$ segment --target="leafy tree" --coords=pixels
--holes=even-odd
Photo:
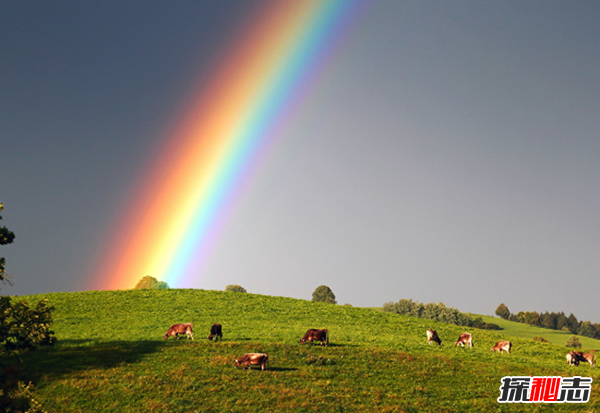
[[[583,346],[577,336],[573,336],[569,338],[566,343],[566,347],[580,348]]]
[[[138,282],[134,288],[135,289],[169,289],[167,282],[157,280],[155,277],[149,276],[144,276]]]
[[[329,303],[333,304],[337,304],[333,291],[328,286],[322,285],[315,289],[312,295],[312,301]]]
[[[0,228],[0,245],[7,245],[13,242],[15,238],[15,234],[4,226]],[[6,281],[5,268],[5,258],[0,256],[0,281]],[[0,203],[0,212],[2,212],[4,204]],[[2,216],[0,214],[0,220],[2,220]]]
[[[53,309],[46,300],[39,301],[33,309],[25,301],[18,302],[7,296],[0,296],[0,354],[13,353],[23,350],[33,349],[41,345],[52,345],[56,340],[54,332],[50,330],[52,319],[51,313]],[[16,379],[10,372],[14,367],[1,366],[0,371],[0,412],[24,412],[37,413],[43,411],[38,402],[33,398],[31,384],[27,385]],[[6,245],[12,243],[15,237],[14,233],[3,226],[0,230],[0,245]],[[4,258],[0,258],[0,280],[5,281],[6,277],[4,266],[5,262]],[[0,202],[0,212],[4,208]]]
[[[596,330],[590,321],[585,321],[580,324],[577,334],[588,337],[592,338],[596,338]]]
[[[575,334],[576,334],[579,327],[579,322],[577,318],[571,313],[567,319],[567,326],[572,333]]]
[[[504,319],[508,319],[511,314],[507,306],[503,303],[501,303],[497,308],[495,312],[496,315]]]
[[[247,290],[241,286],[239,285],[228,285],[225,287],[225,291],[231,292],[246,293],[247,293]]]

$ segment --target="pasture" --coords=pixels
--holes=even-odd
[[[130,290],[114,291],[44,294],[24,298],[33,302],[47,297],[55,307],[54,324],[58,345],[21,355],[28,366],[21,374],[36,386],[36,397],[49,412],[411,412],[477,412],[600,411],[600,369],[582,365],[578,367],[566,365],[567,348],[549,343],[539,343],[527,338],[512,338],[504,331],[469,330],[473,335],[475,348],[454,347],[454,342],[466,328],[376,310],[319,303],[288,298],[228,292],[196,290]],[[594,378],[590,402],[585,404],[498,404],[500,379],[507,375],[562,376],[585,376]],[[262,372],[255,367],[248,371],[234,368],[234,359],[248,352],[264,352],[269,354],[269,370]],[[308,328],[328,328],[331,344],[327,347],[297,344]],[[169,326],[190,321],[194,326],[194,340],[162,339]],[[498,354],[489,350],[501,338],[513,341],[513,354]],[[215,343],[206,339],[213,323],[223,324],[223,340]],[[443,342],[441,347],[426,344],[426,328],[435,328]]]

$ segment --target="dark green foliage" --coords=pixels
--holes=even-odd
[[[239,285],[227,285],[224,291],[229,292],[247,293],[247,290],[241,286]]]
[[[571,333],[598,339],[600,338],[600,324],[592,323],[589,321],[578,321],[577,317],[571,313],[567,318],[563,312],[558,313],[550,312],[539,313],[535,312],[525,312],[521,311],[516,314],[510,314],[507,319],[513,321],[550,329],[564,331],[570,331]],[[500,308],[501,304],[496,311],[497,316]]]
[[[582,345],[578,337],[577,336],[573,336],[569,338],[566,343],[566,347],[581,348],[582,346]]]
[[[4,226],[0,228],[0,245],[7,245],[13,242],[15,238],[15,234]],[[6,281],[5,268],[5,258],[0,256],[0,281]],[[0,203],[0,212],[2,212],[4,204]],[[2,220],[2,216],[0,214],[0,220]]]
[[[12,302],[10,297],[3,295],[0,299],[0,352],[8,352],[25,349],[33,349],[41,345],[52,345],[56,340],[54,332],[50,330],[52,319],[51,313],[53,309],[46,299],[38,302],[35,308],[31,308],[26,302]]]
[[[157,280],[155,277],[149,276],[143,276],[133,289],[169,289],[167,282]]]
[[[537,337],[533,337],[533,340],[538,342],[545,343],[549,343],[550,341],[546,339],[545,338],[540,336],[535,336]]]
[[[503,303],[501,303],[497,308],[495,312],[496,315],[504,319],[508,319],[511,314],[507,306]]]
[[[52,309],[47,300],[41,300],[33,307],[24,301],[14,301],[8,296],[0,296],[0,357],[7,354],[20,355],[22,350],[32,350],[39,346],[53,345],[56,340],[54,333],[50,328],[52,321]],[[17,378],[20,367],[14,366],[14,364],[0,363],[0,412],[43,413],[42,407],[32,395],[32,383],[26,384]],[[11,244],[14,240],[16,235],[5,227],[0,227],[0,245]],[[6,281],[5,268],[5,259],[0,257],[0,281]],[[4,208],[0,202],[0,212]]]
[[[328,303],[333,304],[337,304],[335,296],[333,292],[329,287],[325,285],[321,285],[315,289],[312,295],[312,301]]]
[[[390,302],[383,304],[383,311],[388,312],[439,321],[450,324],[486,329],[495,329],[500,330],[501,328],[495,324],[485,323],[480,317],[474,320],[469,316],[459,311],[458,309],[446,306],[442,303],[437,304],[433,303],[425,304],[408,299],[401,299],[396,303]]]

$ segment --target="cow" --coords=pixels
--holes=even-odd
[[[595,354],[593,353],[579,353],[581,354],[580,359],[581,362],[587,362],[591,365],[590,366],[594,367],[595,363]]]
[[[213,324],[211,327],[210,333],[208,337],[208,339],[212,341],[214,337],[214,341],[219,341],[217,340],[222,339],[222,326],[219,324]]]
[[[327,329],[309,329],[301,339],[299,343],[303,344],[308,341],[312,344],[314,340],[315,341],[321,341],[320,345],[324,345],[327,346],[329,341],[328,338],[328,333]]]
[[[177,340],[180,334],[186,333],[187,339],[193,339],[192,323],[181,323],[177,324],[171,325],[167,332],[166,332],[163,339],[167,339],[170,336],[175,336]]]
[[[579,364],[579,359],[575,353],[578,353],[574,351],[570,351],[572,352],[567,353],[566,358],[568,365],[573,365],[578,366]]]
[[[498,341],[491,349],[491,351],[498,351],[501,353],[505,350],[509,355],[512,345],[513,344],[509,341]]]
[[[251,365],[259,365],[262,371],[267,370],[268,356],[266,353],[247,353],[240,358],[235,360],[235,366],[236,368],[241,365],[249,370]]]
[[[441,345],[442,342],[437,333],[436,330],[432,329],[429,329],[426,331],[428,342],[431,345],[433,341],[439,345]]]
[[[580,362],[585,362],[589,363],[592,368],[595,364],[595,354],[591,353],[585,353],[573,350],[567,354],[567,361],[569,365],[574,365],[578,366]]]
[[[467,345],[470,347],[474,347],[473,343],[472,334],[468,333],[461,333],[459,337],[455,344],[457,346],[463,346]]]

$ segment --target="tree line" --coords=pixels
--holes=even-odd
[[[448,307],[443,303],[436,304],[432,303],[425,304],[408,299],[401,299],[396,303],[392,302],[388,302],[383,305],[383,311],[412,316],[463,326],[483,329],[498,330],[502,329],[498,325],[491,323],[485,323],[481,317],[473,318],[469,315],[462,313],[457,309],[452,307]]]
[[[507,306],[502,302],[497,308],[495,314],[502,318],[507,320],[555,330],[559,330],[596,339],[600,339],[600,323],[593,323],[590,321],[579,321],[576,316],[571,313],[568,317],[564,312],[547,312],[541,313],[534,311],[520,311],[515,314],[511,313]]]

